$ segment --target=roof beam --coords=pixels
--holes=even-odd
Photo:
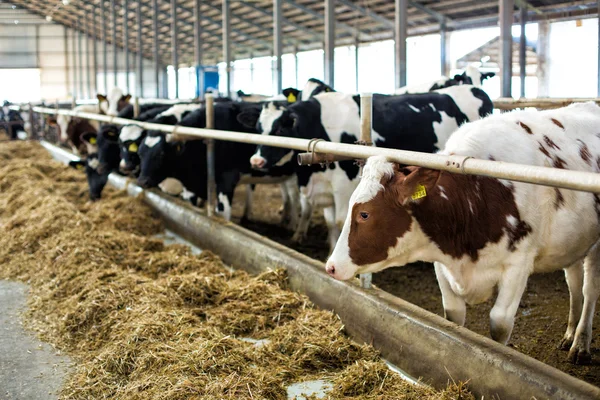
[[[441,13],[421,4],[421,3],[418,2],[413,0],[409,0],[409,5],[410,5],[423,12],[432,16],[441,22],[444,21],[448,24],[453,24],[454,20]]]
[[[310,8],[303,5],[299,4],[292,0],[284,0],[289,4],[298,9],[304,11],[304,12],[322,20],[324,20],[325,16],[319,13],[320,12],[315,11]],[[349,32],[354,36],[362,35],[366,40],[372,40],[372,36],[358,29],[346,24],[342,22],[338,22],[337,25],[338,26]]]
[[[288,25],[293,26],[297,29],[306,33],[312,36],[314,40],[318,40],[321,41],[321,36],[312,30],[301,25],[282,16],[282,22]],[[266,16],[272,17],[272,13],[264,9],[246,1],[237,1],[244,6],[252,9]]]
[[[354,3],[350,0],[336,0],[340,3],[364,15],[368,16],[372,19],[378,22],[391,29],[394,29],[394,23],[393,21],[381,16],[373,11],[366,9]]]

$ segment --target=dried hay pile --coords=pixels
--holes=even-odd
[[[182,245],[167,246],[149,235],[162,231],[161,223],[142,202],[111,190],[105,192],[106,199],[93,204],[88,204],[84,174],[52,161],[38,144],[16,142],[0,146],[0,277],[24,280],[32,285],[28,322],[45,340],[70,353],[77,360],[77,366],[62,392],[63,398],[76,399],[104,398],[145,399],[286,398],[286,385],[306,380],[327,379],[335,384],[331,397],[378,399],[472,399],[463,386],[452,385],[444,393],[415,387],[406,383],[388,369],[371,346],[356,344],[344,334],[342,324],[333,313],[318,310],[302,295],[286,290],[286,276],[281,270],[253,277],[241,271],[230,272],[215,255],[205,251],[197,257]],[[268,340],[260,344],[244,341],[242,336]]]

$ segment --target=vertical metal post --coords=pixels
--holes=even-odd
[[[143,97],[143,57],[142,20],[142,16],[141,9],[142,5],[141,1],[138,1],[136,12],[136,17],[138,30],[137,31],[137,83],[136,98]]]
[[[447,40],[446,42],[447,36],[447,28],[445,19],[440,21],[440,67],[441,75],[446,76],[447,74]]]
[[[155,82],[156,86],[156,98],[160,98],[160,80],[159,76],[160,72],[159,55],[159,48],[158,25],[158,0],[153,0],[152,5],[153,13],[152,11],[153,31],[154,38],[153,45],[154,73]]]
[[[358,39],[357,37],[355,44],[355,58],[354,62],[355,64],[355,89],[357,93],[359,90],[359,48],[360,44]]]
[[[72,89],[73,94],[72,98],[75,99],[77,98],[77,64],[76,35],[76,30],[74,29],[72,30],[71,41],[72,48],[73,72],[73,91]]]
[[[406,46],[407,28],[407,6],[408,0],[395,0],[395,84],[397,88],[400,87],[406,86],[407,80],[406,56],[407,50]]]
[[[63,44],[64,54],[65,72],[65,76],[66,88],[68,88],[71,86],[70,77],[70,68],[69,57],[68,52],[69,54],[68,43],[68,31],[66,27],[67,26],[63,26]],[[68,93],[68,89],[67,90]]]
[[[273,39],[275,62],[275,68],[274,72],[275,76],[275,93],[279,95],[282,91],[282,62],[283,48],[282,17],[282,0],[273,0]]]
[[[210,218],[213,216],[216,204],[215,197],[216,192],[215,173],[214,139],[206,139],[207,153],[207,214]],[[214,129],[214,100],[212,94],[206,94],[206,129]]]
[[[110,0],[111,8],[112,32],[112,39],[113,61],[113,73],[114,75],[113,79],[114,87],[117,87],[118,85],[117,73],[118,69],[117,43],[117,26],[116,7],[115,0]]]
[[[226,67],[226,92],[224,96],[231,97],[231,48],[230,44],[231,36],[230,5],[230,0],[222,0],[222,32],[223,36],[222,40],[223,44],[223,57]]]
[[[251,87],[254,88],[254,58],[252,53],[250,53],[250,75]]]
[[[128,11],[128,0],[123,0],[122,6],[123,8],[123,45],[125,61],[125,88],[127,93],[130,93],[130,86],[129,82],[130,68],[129,45],[128,41],[129,37]]]
[[[96,7],[92,7],[92,47],[93,57],[92,61],[93,65],[93,79],[94,83],[93,87],[96,94],[99,90],[98,83],[98,68],[97,45],[97,24],[96,11]]]
[[[175,98],[179,98],[179,81],[178,64],[179,66],[178,57],[178,32],[177,28],[176,7],[176,0],[171,0],[171,27],[172,49],[172,62],[174,74],[175,82]]]
[[[86,47],[86,65],[87,87],[87,97],[91,99],[92,97],[92,88],[91,71],[92,65],[91,67],[90,50],[90,36],[89,31],[90,33],[89,16],[89,11],[85,10],[85,29],[84,31]]]
[[[84,99],[84,71],[83,58],[82,39],[82,35],[80,31],[76,31],[77,39],[78,61],[79,73],[78,71],[79,81],[79,97]],[[82,25],[80,23],[77,25],[80,30]]]
[[[372,97],[373,97],[372,93],[361,93],[360,96],[361,101],[360,106],[361,114],[360,139],[358,143],[365,146],[372,146]],[[362,288],[368,289],[371,287],[372,277],[371,272],[366,274],[360,274],[360,283]],[[362,172],[364,160],[361,161],[360,175],[362,176]]]
[[[599,98],[600,96],[600,0],[597,1],[598,23],[598,70],[597,77],[598,81],[597,88],[597,94]]]
[[[526,69],[526,35],[525,28],[527,17],[527,3],[522,3],[520,10],[520,20],[521,30],[520,39],[519,56],[520,78],[520,97],[523,98],[525,97],[525,91]]]
[[[500,52],[501,86],[501,97],[511,97],[512,91],[512,87],[511,83],[512,77],[512,33],[511,31],[513,19],[514,0],[499,0],[500,40]]]
[[[335,38],[335,0],[325,0],[325,38],[324,51],[325,81],[329,86],[334,87],[334,60]]]
[[[549,53],[550,22],[546,20],[538,23],[538,32],[537,55],[537,65],[538,93],[538,97],[549,97],[549,73],[548,69]]]
[[[294,74],[295,72],[295,87],[298,88],[299,88],[299,79],[298,70],[299,72],[298,63],[298,49],[296,45],[294,48],[294,53],[295,69]]]
[[[136,95],[134,99],[134,113],[133,117],[136,118],[139,116],[140,112],[140,108],[139,99],[140,97]]]
[[[108,92],[108,68],[107,45],[107,21],[105,9],[105,5],[104,0],[101,0],[101,20],[102,26],[103,58],[103,65],[104,87],[104,93],[107,94]]]
[[[202,57],[203,57],[202,50],[202,41],[201,34],[202,36],[201,15],[201,0],[195,0],[194,5],[194,45],[195,67],[196,65],[195,73],[197,84],[197,90],[196,92],[197,96],[202,96],[204,88],[204,84],[203,75],[201,75]]]

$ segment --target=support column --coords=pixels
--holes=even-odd
[[[407,6],[408,0],[395,0],[395,82],[396,88],[406,86],[407,79],[406,56],[407,50],[406,46],[407,28]]]
[[[538,38],[537,53],[538,63],[537,67],[538,89],[538,97],[549,97],[549,62],[550,30],[550,23],[547,21],[538,22]]]
[[[107,20],[105,11],[105,7],[104,0],[101,0],[101,15],[102,31],[103,53],[103,64],[104,86],[104,92],[107,96],[108,92],[108,68],[107,45]]]
[[[98,83],[98,70],[97,39],[98,35],[97,28],[96,7],[92,7],[92,34],[93,32],[92,39],[92,49],[93,55],[92,60],[93,66],[92,68],[94,85],[93,86],[94,90],[91,98],[95,98],[95,94],[97,94],[99,90]]]
[[[520,21],[521,31],[520,38],[519,57],[520,79],[520,97],[523,98],[525,97],[526,66],[526,36],[525,27],[527,20],[527,3],[521,4],[520,13]]]
[[[223,44],[223,58],[226,65],[226,92],[224,96],[231,97],[231,48],[230,44],[231,32],[230,9],[230,0],[222,0],[222,28],[223,36],[222,40]]]
[[[115,0],[110,0],[111,8],[111,16],[113,32],[112,33],[112,38],[113,60],[113,72],[114,76],[113,79],[114,87],[118,86],[117,74],[118,68],[117,45],[117,32],[116,11],[116,7]]]
[[[75,32],[77,44],[78,66],[79,87],[78,94],[80,98],[85,98],[84,91],[84,75],[83,56],[82,39],[82,35],[80,31],[82,24],[78,22],[77,27],[78,28]]]
[[[72,90],[74,99],[77,99],[78,95],[77,86],[78,79],[77,74],[77,49],[76,44],[77,38],[75,28],[74,30],[73,28],[71,37],[72,53],[72,57],[73,63],[72,61],[73,69],[73,85]]]
[[[357,39],[355,43],[355,61],[354,59],[355,67],[355,90],[358,94],[359,90],[359,51],[360,43],[358,39]]]
[[[144,84],[143,75],[143,47],[142,16],[141,9],[142,5],[141,1],[138,1],[136,12],[137,32],[137,82],[136,97],[142,98],[144,93],[143,82]]]
[[[202,40],[201,11],[201,0],[195,0],[194,7],[194,40],[196,75],[197,88],[196,93],[197,96],[203,97],[204,91],[204,81],[202,71],[202,60],[203,56],[202,49]]]
[[[273,40],[275,63],[274,73],[275,89],[275,95],[282,93],[282,60],[283,48],[282,43],[283,39],[282,34],[282,0],[273,0]]]
[[[440,67],[441,75],[446,76],[450,73],[449,72],[447,66],[447,30],[446,21],[442,20],[440,23]]]
[[[65,74],[65,79],[67,91],[68,93],[68,88],[71,87],[70,76],[70,64],[69,59],[68,36],[68,31],[66,26],[63,26],[63,44],[64,52]]]
[[[127,93],[130,93],[130,86],[129,82],[130,68],[129,46],[128,42],[129,36],[128,11],[128,0],[123,0],[123,45],[125,61],[125,89]]]
[[[324,51],[325,81],[329,86],[334,87],[334,60],[335,38],[335,0],[325,0],[325,40]]]
[[[92,65],[91,67],[90,52],[90,33],[89,35],[90,30],[89,19],[89,11],[85,10],[85,28],[84,32],[86,47],[85,45],[86,51],[86,65],[87,87],[87,97],[92,99],[92,88],[91,71]]]
[[[513,19],[514,0],[499,0],[500,41],[500,53],[501,85],[501,97],[511,97],[512,81],[512,33],[511,31]]]
[[[159,11],[158,6],[158,0],[153,0],[152,5],[153,13],[152,11],[153,29],[153,33],[154,37],[153,46],[154,72],[154,77],[156,88],[156,92],[155,94],[156,98],[160,98],[160,75],[159,52],[159,48],[158,25],[158,15]]]
[[[172,63],[174,72],[175,84],[175,98],[179,98],[179,83],[178,64],[179,66],[178,57],[178,48],[177,11],[177,7],[176,0],[171,0],[171,20],[172,18],[171,27],[171,32],[172,54]]]
[[[294,63],[295,69],[295,86],[298,90],[299,88],[299,79],[298,70],[299,72],[298,63],[298,49],[296,45],[294,48],[295,65]]]

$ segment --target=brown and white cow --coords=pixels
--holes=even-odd
[[[419,167],[401,167],[380,157],[372,157],[366,164],[362,180],[351,197],[348,216],[339,240],[326,265],[327,272],[336,279],[347,280],[360,273],[372,272],[417,261],[433,262],[441,291],[446,318],[461,325],[465,323],[466,305],[486,301],[498,286],[498,295],[490,314],[492,338],[502,343],[508,343],[519,303],[530,274],[564,269],[571,296],[571,304],[567,331],[560,345],[565,349],[570,347],[569,358],[573,363],[590,363],[590,346],[594,310],[600,291],[600,198],[597,194],[476,176],[461,175]],[[442,153],[492,160],[600,173],[600,108],[591,102],[548,111],[521,111],[492,116],[464,125],[450,137]]]

